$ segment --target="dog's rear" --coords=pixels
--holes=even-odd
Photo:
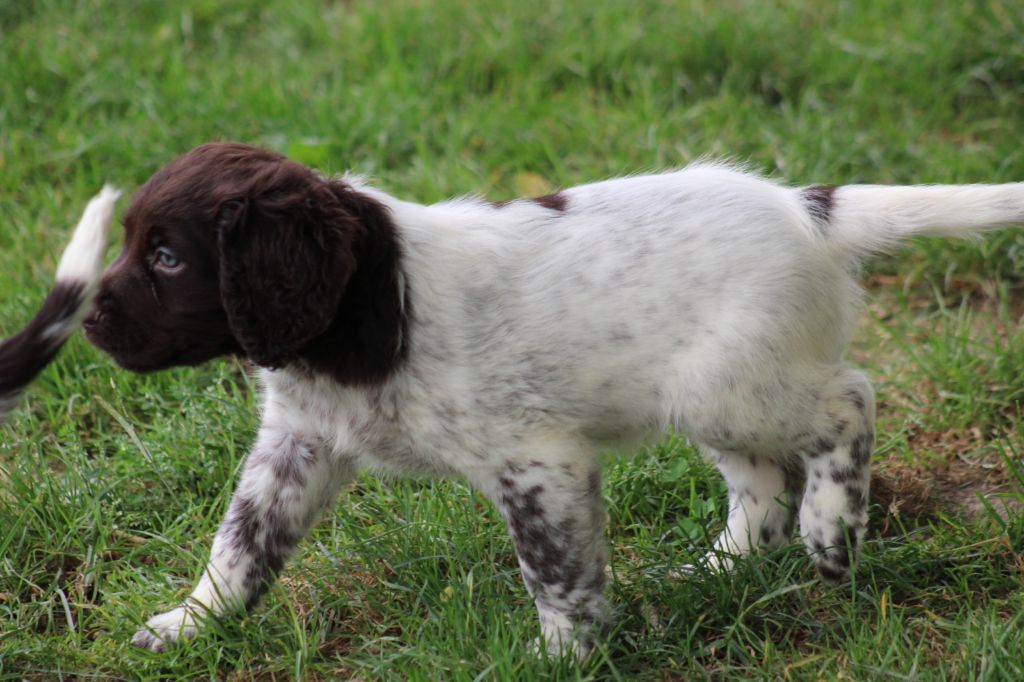
[[[120,192],[107,185],[88,205],[57,268],[56,283],[36,315],[23,330],[0,345],[0,420],[14,407],[25,388],[50,361],[78,327],[90,308],[102,273],[102,259],[114,206]]]

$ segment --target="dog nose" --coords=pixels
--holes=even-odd
[[[97,297],[91,310],[83,320],[82,324],[85,328],[89,329],[93,328],[103,320],[107,312],[113,307],[113,299],[107,294],[101,292]]]

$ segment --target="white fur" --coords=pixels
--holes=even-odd
[[[89,283],[94,289],[103,271],[103,257],[106,248],[107,236],[116,202],[121,194],[120,190],[106,184],[97,195],[90,200],[58,265],[56,276],[57,281],[76,281]]]
[[[261,372],[265,393],[262,433],[239,486],[251,493],[269,482],[266,472],[276,457],[293,456],[297,446],[267,444],[301,436],[320,476],[309,490],[289,490],[283,503],[300,536],[358,468],[403,474],[451,475],[466,479],[493,499],[519,536],[524,575],[535,591],[545,639],[553,649],[586,650],[581,636],[604,611],[601,589],[605,555],[600,493],[592,491],[602,449],[631,447],[668,429],[682,429],[719,465],[730,484],[730,517],[716,549],[723,554],[744,554],[758,544],[784,541],[789,510],[803,490],[787,479],[788,467],[808,474],[800,518],[810,552],[831,572],[841,571],[847,556],[833,541],[844,529],[859,542],[867,514],[855,501],[867,492],[867,466],[856,461],[870,455],[874,402],[864,377],[843,367],[841,357],[854,326],[860,294],[855,275],[859,257],[917,234],[963,235],[1024,220],[1024,185],[906,188],[851,186],[837,189],[828,221],[817,220],[802,192],[723,165],[703,164],[672,173],[607,181],[566,190],[564,212],[525,199],[498,208],[472,198],[426,206],[405,202],[361,184],[355,188],[385,204],[399,230],[411,317],[408,361],[381,385],[346,387],[300,368]],[[227,560],[219,533],[210,566],[189,601],[218,614],[236,602],[247,558]],[[565,526],[574,532],[567,548],[586,575],[546,580],[528,550],[547,551],[537,535]],[[188,632],[175,630],[174,622],[195,626],[182,610],[154,618],[135,640],[154,649]],[[710,565],[728,565],[730,559],[714,555]]]
[[[56,272],[56,282],[61,283],[76,283],[84,286],[81,302],[73,316],[54,323],[43,332],[43,337],[58,345],[64,343],[79,326],[89,311],[103,271],[103,258],[107,244],[107,238],[117,199],[121,196],[121,191],[110,185],[104,185],[100,192],[90,200],[63,253]]]

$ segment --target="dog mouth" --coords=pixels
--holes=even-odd
[[[196,366],[218,356],[238,352],[237,344],[230,335],[217,335],[187,327],[185,331],[166,328],[156,322],[148,323],[132,319],[106,310],[92,310],[82,322],[84,334],[90,343],[108,355],[123,369],[138,373],[148,373],[178,366]]]
[[[163,363],[156,363],[148,357],[142,348],[134,347],[130,348],[111,342],[109,337],[104,334],[99,322],[95,322],[90,326],[83,325],[86,338],[94,346],[111,357],[117,365],[126,370],[137,373],[146,373],[162,369],[167,365]]]
[[[82,326],[90,340],[93,340],[93,335],[104,321],[107,314],[98,309],[95,308],[90,311],[82,321]]]
[[[114,321],[109,311],[100,306],[95,306],[82,321],[82,327],[87,340],[93,345],[113,358],[120,366],[131,371],[140,371],[139,363],[135,362],[133,358],[143,344],[137,344],[127,343],[128,339],[134,338],[133,334],[126,333],[124,329],[114,330],[113,325]]]
[[[103,310],[97,305],[90,310],[82,321],[82,328],[85,335],[89,342],[103,350],[109,352],[109,348],[110,344],[106,342],[108,336],[105,332],[109,321],[109,313]]]

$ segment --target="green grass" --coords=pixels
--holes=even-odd
[[[616,630],[585,665],[538,659],[527,650],[538,628],[502,525],[492,507],[459,483],[361,481],[306,542],[262,607],[161,655],[134,649],[126,643],[143,619],[178,602],[197,575],[256,426],[256,386],[235,360],[139,378],[124,371],[76,337],[0,432],[0,679],[618,679],[898,679],[1003,680],[1024,678],[1024,526],[1021,503],[1024,237],[1009,230],[974,245],[925,240],[869,267],[867,311],[850,357],[870,373],[880,392],[879,493],[872,508],[873,532],[853,584],[838,589],[817,583],[798,546],[749,560],[732,575],[668,579],[672,567],[699,559],[723,520],[724,487],[682,439],[611,461],[607,474]],[[107,180],[132,189],[173,156],[212,138],[268,145],[331,173],[353,168],[396,194],[424,202],[471,192],[501,199],[619,174],[678,166],[701,156],[730,156],[790,182],[990,182],[1024,180],[1024,12],[1017,2],[818,2],[438,0],[100,2],[39,0],[0,3],[0,311],[4,335],[24,324],[46,291],[69,229],[88,198]],[[979,501],[974,492],[1017,491]]]

